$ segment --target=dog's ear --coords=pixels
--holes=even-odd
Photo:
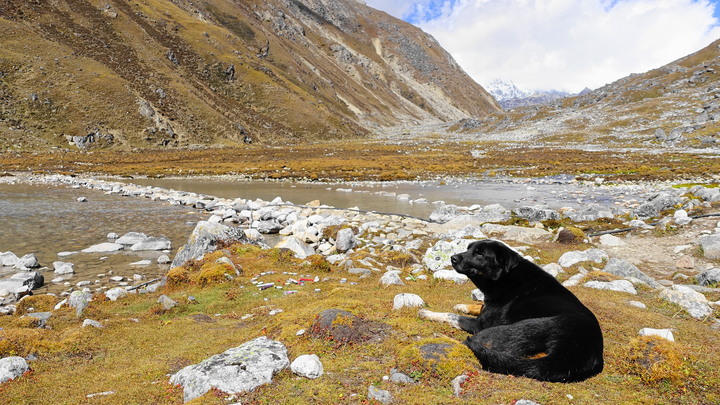
[[[495,260],[497,267],[496,271],[492,276],[493,280],[498,280],[501,276],[510,272],[510,270],[517,266],[519,262],[519,255],[514,251],[503,243],[497,241],[493,251],[495,256]]]

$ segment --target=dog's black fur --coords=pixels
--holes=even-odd
[[[470,244],[466,252],[454,255],[451,259],[452,265],[458,272],[466,275],[485,295],[485,305],[478,317],[460,316],[459,327],[472,334],[464,343],[473,351],[484,369],[493,372],[533,378],[539,380],[555,382],[575,382],[584,380],[601,372],[603,368],[603,341],[601,329],[595,316],[568,290],[550,275],[502,243],[494,240],[482,240]]]

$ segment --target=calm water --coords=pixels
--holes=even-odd
[[[64,282],[74,285],[79,281],[92,281],[94,287],[117,285],[106,280],[110,274],[132,278],[135,273],[150,279],[164,273],[166,269],[154,263],[161,252],[122,252],[110,254],[76,254],[66,258],[57,257],[58,252],[79,251],[94,244],[106,242],[107,233],[114,232],[120,235],[132,231],[145,233],[149,236],[165,236],[173,242],[173,250],[168,254],[172,259],[177,248],[183,245],[197,222],[208,217],[208,213],[149,199],[105,194],[101,191],[44,185],[0,184],[0,252],[11,251],[20,257],[28,253],[35,253],[42,265],[51,269],[44,272],[47,282],[53,279],[52,262],[59,260],[74,263],[76,273]],[[407,214],[426,218],[436,206],[434,201],[463,205],[499,203],[509,208],[540,203],[556,208],[563,206],[578,206],[587,202],[602,202],[608,204],[632,197],[620,190],[597,193],[591,189],[569,184],[536,184],[496,182],[482,182],[447,184],[432,183],[368,184],[298,184],[286,182],[267,182],[206,178],[185,179],[133,179],[132,183],[193,192],[221,197],[271,200],[279,196],[285,201],[301,204],[314,200],[340,208],[358,207],[363,210]],[[400,194],[408,194],[411,200],[426,198],[429,203],[412,203],[395,198]],[[45,287],[45,291],[59,292],[68,289],[61,283]],[[144,267],[133,267],[130,263],[149,258],[154,264]],[[10,268],[0,268],[0,278],[15,274]],[[79,196],[87,196],[88,202],[81,203],[76,201]]]

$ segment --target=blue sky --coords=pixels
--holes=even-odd
[[[720,0],[366,0],[367,4],[418,26],[435,37],[469,74],[482,85],[496,79],[511,80],[522,89],[555,89],[576,92],[586,87],[596,88],[633,73],[640,73],[664,65],[704,47],[720,37]]]

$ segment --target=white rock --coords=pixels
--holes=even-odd
[[[133,262],[128,265],[132,266],[148,266],[152,264],[152,261],[148,259],[144,259],[139,261]]]
[[[567,280],[562,283],[562,285],[566,287],[570,287],[578,285],[585,277],[585,274],[579,273],[572,276]]]
[[[306,244],[295,236],[291,236],[285,238],[274,246],[279,249],[284,248],[291,250],[298,259],[304,259],[310,256],[316,254],[313,248]]]
[[[124,235],[116,240],[115,243],[125,245],[131,246],[143,241],[147,239],[148,237],[146,234],[138,232],[129,232]]]
[[[439,241],[432,247],[428,249],[423,257],[422,261],[425,266],[432,271],[435,272],[439,270],[452,268],[450,261],[451,256],[455,254],[465,252],[469,244],[475,240],[467,239],[458,239],[453,241]]]
[[[105,253],[118,251],[124,249],[124,247],[122,244],[106,242],[94,245],[82,250],[83,253]]]
[[[116,301],[121,298],[127,296],[127,292],[125,288],[121,287],[115,287],[110,289],[105,292],[106,297],[112,301]]]
[[[638,308],[645,309],[647,309],[647,307],[644,303],[637,301],[632,300],[628,302],[630,303],[629,304]]]
[[[392,271],[388,271],[381,277],[380,282],[383,286],[396,285],[404,285],[404,284],[400,277],[400,271],[390,270]]]
[[[603,290],[607,290],[630,293],[631,294],[637,294],[636,290],[631,282],[627,280],[615,280],[610,282],[594,281],[590,281],[584,284],[585,287],[599,289]]]
[[[72,263],[57,261],[56,260],[53,264],[54,272],[57,274],[69,274],[74,273],[74,264]]]
[[[469,280],[467,276],[463,274],[461,274],[454,270],[440,270],[433,273],[433,277],[436,279],[443,280],[452,281],[458,284],[463,284]]]
[[[611,247],[616,247],[625,246],[626,244],[623,240],[617,237],[612,235],[606,234],[607,235],[602,235],[599,240],[601,245]]]
[[[394,310],[400,309],[406,307],[422,307],[426,305],[423,299],[418,295],[410,293],[402,293],[398,294],[394,297],[393,306]]]
[[[670,341],[674,341],[674,337],[672,331],[669,329],[662,329],[644,328],[639,331],[639,336],[657,336],[665,339]]]
[[[0,266],[14,266],[16,265],[19,258],[12,252],[7,251],[9,252],[0,253]]]
[[[543,266],[542,267],[543,270],[554,277],[555,277],[559,276],[557,275],[563,272],[563,267],[556,263],[550,263]]]
[[[163,254],[157,258],[157,263],[160,264],[170,264],[171,262],[171,260],[168,255]]]
[[[130,248],[131,251],[148,251],[167,250],[171,249],[172,244],[170,240],[163,238],[149,237],[132,245]]]
[[[291,363],[290,367],[293,373],[297,374],[297,375],[311,379],[315,379],[323,375],[323,366],[318,356],[314,354],[310,355],[306,354],[298,357]]]
[[[99,329],[104,327],[103,326],[100,322],[93,320],[89,319],[85,319],[83,322],[82,327],[94,327]]]
[[[713,311],[704,295],[688,287],[678,285],[674,285],[670,288],[665,288],[660,292],[659,297],[663,299],[676,304],[682,307],[693,317],[697,319],[703,319],[712,314]]]
[[[16,356],[13,356],[0,359],[0,383],[4,383],[10,380],[13,380],[21,376],[26,372],[29,371],[29,367],[25,359],[21,357]]]
[[[171,377],[170,383],[174,385],[179,384],[183,386],[184,394],[184,401],[187,402],[204,394],[212,388],[216,388],[228,394],[232,394],[251,391],[260,386],[272,382],[273,375],[287,367],[290,363],[287,354],[287,349],[281,342],[270,340],[263,336],[214,356],[207,359],[198,364],[186,367]]]

